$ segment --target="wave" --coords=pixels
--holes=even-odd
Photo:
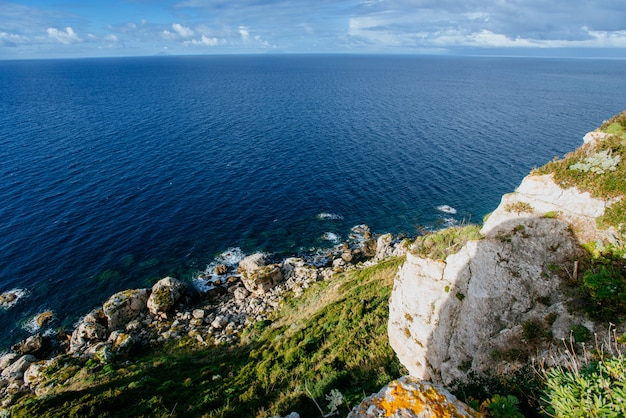
[[[318,214],[317,213],[316,217],[321,220],[340,220],[344,219],[344,217],[340,215],[331,213],[323,212]]]
[[[454,208],[448,205],[439,205],[441,206],[437,206],[436,208],[438,211],[450,214],[457,214],[457,210]]]

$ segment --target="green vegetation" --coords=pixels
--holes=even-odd
[[[569,347],[566,352],[569,361],[563,366],[553,366],[549,368],[539,370],[545,382],[542,398],[542,412],[550,416],[563,417],[626,417],[626,359],[622,352],[621,347],[613,336],[607,347],[599,347],[594,351],[595,355],[589,360],[577,356],[573,347]]]
[[[480,232],[480,226],[476,225],[468,225],[460,227],[453,227],[426,234],[417,238],[411,248],[412,253],[427,258],[438,260],[444,260],[449,255],[457,252],[469,241],[482,239]]]
[[[535,174],[553,174],[555,181],[563,187],[576,187],[580,190],[588,192],[594,197],[603,199],[620,198],[626,196],[626,165],[624,159],[626,155],[626,112],[623,112],[603,124],[599,131],[609,134],[606,138],[596,144],[586,145],[567,155],[562,159],[557,159],[534,171]],[[619,229],[620,223],[626,223],[626,202],[623,198],[621,201],[612,205],[598,221],[600,227],[613,226]]]
[[[533,208],[529,203],[520,201],[517,201],[513,203],[507,203],[505,206],[505,210],[508,212],[514,212],[518,214],[518,215],[522,213],[531,213],[533,212]]]
[[[97,361],[80,362],[75,359],[63,358],[52,363],[44,372],[48,382],[55,384],[52,392],[45,397],[25,396],[12,412],[14,417],[96,416],[205,417],[265,417],[297,411],[304,417],[321,416],[317,403],[327,412],[334,409],[343,415],[364,398],[405,373],[388,344],[387,337],[388,304],[394,277],[402,259],[391,259],[372,267],[339,275],[329,282],[317,282],[299,298],[290,300],[273,321],[250,327],[242,338],[241,345],[200,348],[192,339],[173,342],[161,351],[140,355],[130,363],[101,364]]]

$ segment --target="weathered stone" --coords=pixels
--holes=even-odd
[[[3,370],[1,374],[2,377],[9,379],[9,381],[19,380],[23,380],[24,373],[32,363],[36,362],[38,360],[33,356],[28,354],[22,356],[15,361]]]
[[[260,253],[256,253],[242,259],[239,263],[237,271],[240,273],[251,272],[265,266],[266,263],[264,254]]]
[[[49,324],[52,320],[54,316],[53,312],[51,311],[46,311],[37,315],[35,319],[37,324],[40,328],[42,328]]]
[[[125,328],[126,324],[138,317],[141,312],[145,311],[148,299],[149,289],[133,289],[119,292],[111,296],[103,305],[103,311],[108,321],[108,327],[109,331]]]
[[[192,312],[192,314],[193,318],[198,319],[202,319],[205,317],[206,313],[203,309],[194,309]]]
[[[159,313],[166,313],[172,309],[176,303],[181,297],[185,287],[185,284],[174,278],[170,277],[165,278],[160,280],[152,287],[152,291],[148,299],[147,304],[148,309],[153,315],[157,315]]]
[[[74,353],[82,349],[87,344],[94,341],[101,341],[105,339],[107,335],[107,330],[106,326],[107,320],[102,309],[96,309],[84,317],[72,334],[70,341],[70,353]]]
[[[0,357],[0,372],[2,371],[13,363],[20,356],[16,353],[8,353]]]
[[[219,315],[212,321],[211,326],[212,327],[216,329],[220,329],[226,327],[229,322],[228,318],[224,316],[220,315]]]
[[[42,354],[50,348],[50,339],[39,334],[35,334],[16,344],[11,347],[11,350],[21,355],[30,354],[37,356]]]
[[[383,259],[388,256],[391,251],[392,247],[391,245],[393,241],[393,235],[389,233],[388,234],[380,235],[377,240],[376,249],[376,253],[374,257],[375,261],[379,261]]]
[[[227,273],[228,271],[228,267],[224,264],[218,264],[214,269],[214,274],[219,275],[223,275]]]
[[[234,289],[233,295],[236,300],[241,301],[247,298],[250,293],[248,290],[243,287],[238,287]]]
[[[246,289],[252,293],[260,295],[264,294],[270,290],[282,280],[282,273],[279,265],[275,264],[263,266],[253,270],[247,270],[242,273],[242,281]]]
[[[134,338],[129,334],[119,331],[112,332],[107,341],[110,345],[112,351],[116,357],[123,357],[127,355],[130,351],[136,342]]]
[[[483,416],[460,401],[441,386],[419,380],[410,376],[406,376],[390,383],[376,394],[366,398],[349,413],[348,418],[376,418],[380,417],[403,418],[438,418],[442,417],[475,418]]]

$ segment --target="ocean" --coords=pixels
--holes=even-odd
[[[259,250],[279,258],[329,248],[347,238],[353,225],[366,224],[375,232],[415,235],[420,231],[463,222],[478,222],[498,205],[501,195],[511,191],[531,169],[580,146],[583,135],[626,107],[626,61],[470,57],[313,55],[266,55],[262,56],[204,56],[15,61],[0,61],[0,292],[21,288],[26,295],[11,308],[0,311],[0,351],[36,330],[32,318],[41,311],[53,310],[55,319],[48,328],[71,327],[77,319],[121,289],[146,287],[169,274],[189,281],[217,259],[231,260]],[[437,209],[443,204],[457,209],[454,214]]]

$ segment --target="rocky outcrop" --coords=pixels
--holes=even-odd
[[[404,418],[436,418],[443,417],[472,418],[483,416],[460,401],[441,386],[420,380],[410,376],[405,376],[390,383],[378,392],[366,398],[349,413],[348,418],[374,418],[381,417]]]
[[[390,304],[389,333],[390,343],[412,376],[449,384],[457,379],[463,379],[470,371],[478,373],[515,366],[501,360],[514,350],[531,357],[544,347],[540,341],[529,341],[532,337],[525,330],[532,328],[558,339],[568,337],[570,328],[575,323],[582,323],[592,330],[595,326],[583,316],[569,313],[567,307],[568,297],[562,288],[564,280],[575,276],[577,268],[575,261],[580,253],[580,242],[605,238],[606,232],[597,230],[596,220],[612,202],[598,200],[573,188],[562,190],[549,175],[530,175],[524,179],[516,192],[503,196],[501,203],[485,223],[481,231],[483,239],[467,243],[459,252],[439,261],[423,258],[409,252],[395,282]]]
[[[256,253],[243,259],[240,263],[238,271],[241,275],[242,283],[249,292],[256,295],[263,295],[272,289],[284,279],[281,270],[280,264],[272,264],[266,265],[264,255],[260,253]]]

